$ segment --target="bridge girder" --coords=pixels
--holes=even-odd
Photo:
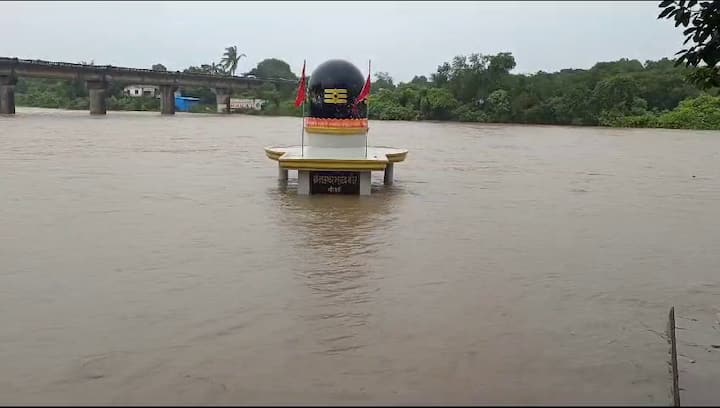
[[[292,80],[268,78],[226,77],[214,75],[159,71],[109,66],[101,66],[16,59],[0,57],[0,76],[76,80],[99,82],[115,82],[144,85],[167,86],[191,86],[226,89],[231,91],[256,88],[266,82],[277,83],[296,83]]]

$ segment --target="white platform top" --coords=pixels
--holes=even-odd
[[[380,146],[367,146],[367,154],[365,154],[365,149],[351,148],[322,148],[306,146],[302,150],[300,146],[281,146],[277,147],[266,147],[269,158],[271,154],[278,158],[289,159],[304,159],[308,160],[319,159],[363,160],[375,160],[395,162],[403,161],[408,151],[404,149]]]

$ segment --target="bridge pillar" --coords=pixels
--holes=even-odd
[[[216,98],[218,113],[230,113],[230,90],[222,88],[215,88],[214,91],[216,95]]]
[[[169,85],[160,86],[161,102],[161,114],[166,115],[175,115],[175,98],[174,94],[177,89],[177,86]]]
[[[0,114],[15,114],[15,100],[14,96],[17,79],[9,76],[2,76],[0,79]]]
[[[89,94],[90,104],[90,115],[105,115],[107,112],[107,103],[106,99],[107,95],[107,81],[87,81],[87,86]]]

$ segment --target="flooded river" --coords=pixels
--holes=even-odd
[[[371,121],[370,144],[409,148],[408,160],[395,166],[395,185],[383,187],[381,173],[374,174],[371,197],[297,196],[294,171],[287,187],[278,183],[276,164],[265,157],[262,146],[299,143],[300,119],[266,117],[112,112],[98,119],[86,113],[19,108],[16,117],[0,117],[0,404],[488,404],[493,403],[558,404],[668,404],[670,381],[664,332],[669,306],[675,305],[681,327],[685,317],[711,322],[720,309],[720,132],[387,122]],[[706,381],[710,371],[694,370],[695,380]]]

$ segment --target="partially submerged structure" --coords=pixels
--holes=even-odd
[[[368,110],[367,97],[370,91],[370,74],[365,81],[360,70],[352,64],[343,60],[330,60],[318,66],[312,74],[309,82],[305,88],[304,69],[296,105],[308,102],[310,115],[303,114],[303,129],[300,146],[265,147],[267,157],[278,162],[279,178],[287,180],[289,170],[298,170],[298,194],[352,194],[369,195],[371,191],[371,171],[384,171],[384,184],[392,184],[394,175],[394,164],[405,160],[408,150],[388,147],[368,146]]]

